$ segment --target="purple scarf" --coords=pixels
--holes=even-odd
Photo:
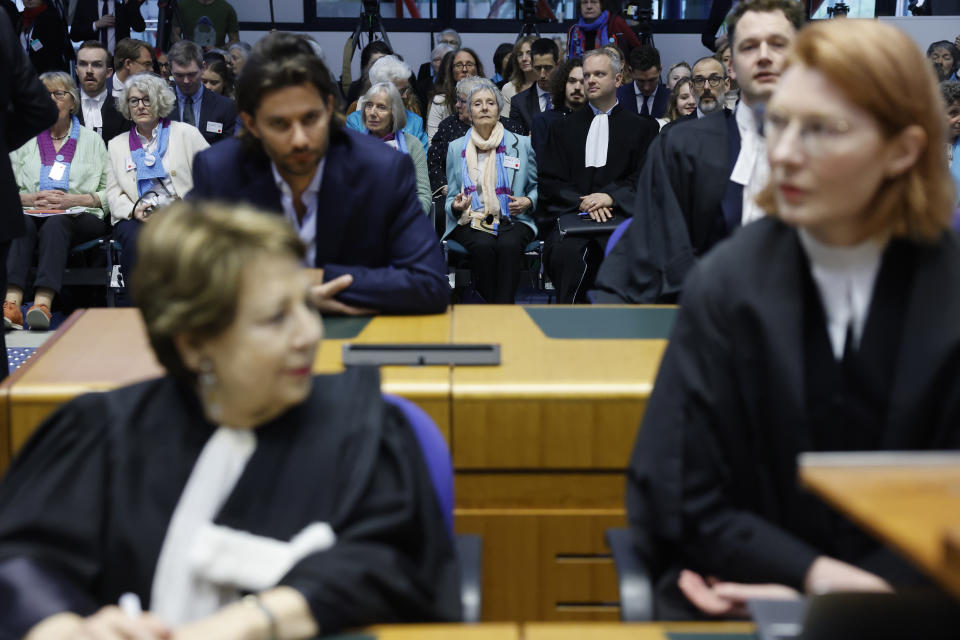
[[[43,131],[36,137],[41,160],[41,170],[38,185],[38,191],[54,190],[69,191],[69,179],[71,164],[76,151],[80,127],[77,117],[73,116],[69,138],[58,152],[54,146],[54,142],[48,130]],[[58,180],[51,179],[50,172],[55,163],[62,163],[66,167]]]

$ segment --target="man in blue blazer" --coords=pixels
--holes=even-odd
[[[175,44],[167,53],[175,83],[176,102],[170,115],[170,119],[191,124],[197,127],[206,140],[211,145],[222,140],[234,137],[237,113],[236,105],[233,100],[205,89],[201,81],[201,76],[204,64],[202,48],[192,42],[184,40]]]
[[[618,101],[624,109],[643,115],[659,118],[663,117],[669,102],[670,90],[660,81],[662,69],[658,50],[653,47],[637,47],[630,52],[628,63],[630,75],[633,81],[620,87],[617,92]]]
[[[398,313],[442,313],[449,301],[449,287],[438,239],[417,198],[414,168],[408,159],[373,137],[343,129],[334,118],[335,87],[325,66],[303,39],[278,31],[259,41],[245,64],[237,88],[244,129],[240,137],[225,141],[195,156],[191,198],[247,203],[286,216],[308,248],[306,266],[314,271],[316,302],[323,312],[343,314]]]

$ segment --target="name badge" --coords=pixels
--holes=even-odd
[[[136,169],[136,164],[131,160],[133,159],[128,159],[128,160],[126,164],[126,171],[132,171]]]
[[[503,162],[503,167],[510,169],[519,170],[520,166],[520,159],[517,157],[505,156]]]
[[[37,39],[33,39],[30,43],[30,48],[34,51],[39,51],[43,48],[43,44]]]
[[[206,127],[207,132],[216,133],[214,134],[219,134],[223,132],[223,124],[218,122],[208,121]]]
[[[62,179],[64,175],[66,169],[66,165],[60,162],[55,162],[51,168],[49,175],[49,178],[52,180],[58,181]]]

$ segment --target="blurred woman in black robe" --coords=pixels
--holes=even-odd
[[[458,620],[459,590],[451,536],[441,513],[415,436],[401,413],[383,403],[375,370],[355,369],[334,377],[310,375],[321,331],[307,275],[298,265],[304,249],[290,226],[281,219],[248,210],[180,203],[145,225],[134,295],[142,311],[150,342],[169,375],[108,393],[83,396],[64,406],[41,427],[15,461],[0,488],[0,638],[165,638],[172,631],[177,639],[306,638],[373,623]],[[113,606],[122,599],[141,602],[145,614],[134,617]]]
[[[657,618],[743,615],[746,599],[835,590],[885,590],[920,579],[905,563],[798,486],[796,463],[800,452],[949,449],[960,446],[960,243],[948,226],[956,198],[943,156],[944,124],[934,77],[912,39],[891,26],[863,21],[825,21],[801,30],[765,117],[765,130],[772,181],[758,201],[771,216],[742,229],[701,261],[691,275],[636,443],[628,475],[627,507],[636,544],[653,570]]]

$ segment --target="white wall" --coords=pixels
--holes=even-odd
[[[881,18],[882,21],[891,23],[908,33],[913,38],[924,53],[929,44],[936,41],[943,40],[953,42],[960,33],[960,16],[918,16],[914,17],[891,17]]]

